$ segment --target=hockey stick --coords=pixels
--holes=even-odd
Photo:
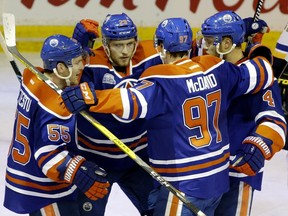
[[[85,111],[81,111],[80,114],[109,139],[113,142],[124,152],[142,168],[147,172],[157,181],[172,193],[188,207],[192,212],[198,216],[205,216],[205,214],[194,205],[179,191],[175,188],[167,181],[155,171],[146,163],[139,157],[127,146],[106,128]],[[15,18],[13,14],[3,13],[3,22],[5,37],[6,42],[8,51],[24,65],[36,75],[39,79],[43,81],[61,96],[62,90],[57,87],[54,83],[38,70],[26,59],[19,52],[16,46],[15,25]]]
[[[253,18],[253,22],[260,20],[259,19],[259,18],[262,8],[264,1],[265,0],[258,0],[258,1],[255,11]]]
[[[19,81],[21,82],[22,76],[20,71],[14,59],[12,54],[8,51],[5,41],[5,40],[1,32],[0,33],[0,43],[5,55],[6,55],[6,56],[12,67]]]
[[[262,8],[264,1],[265,0],[258,0],[257,4],[253,18],[253,22],[252,25],[254,25],[254,23],[256,24],[255,22],[259,20],[259,18]],[[247,48],[250,44],[251,46],[251,42],[249,39],[246,46]]]

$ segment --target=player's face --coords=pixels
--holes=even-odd
[[[133,56],[136,46],[136,42],[135,38],[131,38],[133,39],[119,40],[111,40],[108,45],[108,46],[110,53],[110,58],[112,59],[114,67],[115,66],[122,66],[120,67],[128,66],[130,61]]]
[[[82,56],[78,56],[78,57],[72,59],[72,74],[70,78],[71,85],[75,85],[79,84],[79,77],[83,69],[84,69],[83,60]]]
[[[216,46],[214,44],[214,38],[212,37],[204,37],[205,43],[206,48],[207,46],[207,52],[206,50],[207,54],[209,54],[215,56],[219,56],[219,55],[216,50]]]

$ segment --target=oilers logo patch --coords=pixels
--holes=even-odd
[[[223,17],[223,21],[227,23],[231,23],[233,20],[232,16],[229,14],[225,14]]]
[[[137,79],[131,78],[126,78],[128,79],[124,79],[116,85],[115,86],[114,88],[129,88],[135,86],[137,83]]]
[[[49,41],[49,45],[52,47],[57,47],[59,43],[60,42],[56,39],[54,38]]]
[[[82,207],[84,208],[82,209],[86,212],[88,212],[92,210],[93,208],[93,206],[91,202],[85,202]]]
[[[162,26],[163,28],[167,26],[168,22],[168,20],[164,20],[161,24],[161,28]]]

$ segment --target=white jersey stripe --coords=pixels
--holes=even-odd
[[[244,93],[247,94],[247,93],[252,91],[255,87],[257,83],[257,74],[256,69],[253,64],[249,61],[248,61],[244,63],[247,67],[249,71],[250,77],[250,82],[248,90]]]

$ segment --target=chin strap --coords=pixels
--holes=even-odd
[[[166,58],[167,54],[165,48],[163,53],[161,52],[160,51],[159,55],[163,64],[165,64],[164,59]]]
[[[218,56],[222,59],[223,59],[223,55],[230,53],[236,46],[236,44],[233,44],[229,50],[225,52],[221,52],[219,49],[220,45],[220,43],[217,43],[216,48],[216,52],[221,56]]]
[[[161,60],[163,64],[165,64],[164,61],[164,60],[166,57],[166,49],[163,49],[163,52],[159,52],[159,51],[156,47],[155,49],[159,55]]]
[[[109,60],[112,64],[113,66],[113,61],[110,56],[110,51],[107,45],[103,45],[104,49],[105,52]]]
[[[66,80],[65,81],[67,86],[70,86],[70,79],[72,75],[72,68],[70,67],[68,67],[69,73],[69,75],[65,77],[60,75],[55,67],[53,70],[54,73],[58,78]]]
[[[136,39],[136,41],[133,53],[132,52],[132,57],[133,57],[137,49],[138,45],[138,41]]]

